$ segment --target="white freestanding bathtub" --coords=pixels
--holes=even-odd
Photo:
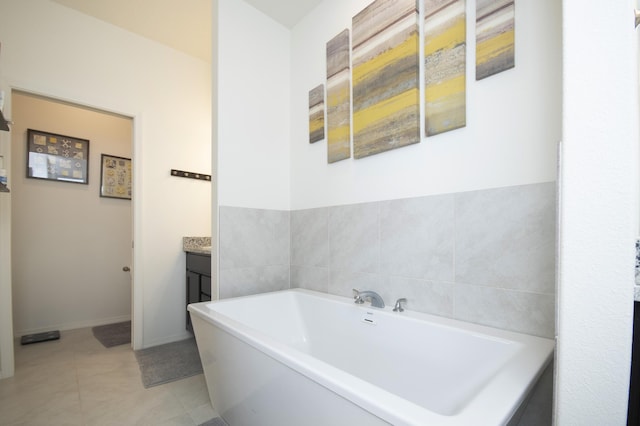
[[[507,425],[553,356],[554,340],[505,331],[411,311],[392,312],[390,308],[380,309],[354,304],[352,299],[298,289],[189,305],[192,321],[212,405],[230,426],[365,425]]]

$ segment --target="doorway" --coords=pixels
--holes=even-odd
[[[132,236],[132,214],[131,201],[123,198],[109,198],[101,196],[101,170],[102,154],[131,159],[133,140],[133,118],[14,90],[12,99],[11,170],[10,185],[12,193],[12,268],[13,322],[16,336],[56,329],[65,330],[130,320],[132,309],[132,293],[130,273],[122,268],[131,266]],[[27,129],[88,140],[88,157],[87,184],[48,179],[27,178]],[[47,146],[42,149],[56,149],[55,143]],[[48,167],[59,167],[53,163]]]

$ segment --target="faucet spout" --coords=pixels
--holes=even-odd
[[[372,307],[380,308],[384,308],[385,306],[384,302],[381,296],[377,293],[373,291],[360,291],[354,290],[356,293],[355,299],[355,303],[359,304],[368,299],[371,303]]]

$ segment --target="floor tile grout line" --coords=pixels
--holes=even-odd
[[[74,349],[73,354],[74,363],[73,361],[76,383],[76,389],[78,397],[79,406],[80,414],[79,412],[81,424],[86,426],[85,416],[83,406],[84,406],[80,386],[80,380],[78,370],[78,353]]]

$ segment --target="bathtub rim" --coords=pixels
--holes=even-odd
[[[507,424],[515,414],[553,358],[555,345],[554,340],[409,310],[399,313],[392,312],[390,306],[381,309],[355,304],[350,298],[304,289],[295,288],[188,305],[188,310],[206,322],[221,329],[300,374],[384,420],[396,425],[433,424],[452,426],[472,424],[480,418],[485,419],[492,424]],[[429,323],[520,345],[516,353],[477,394],[458,413],[451,415],[440,414],[409,401],[321,360],[281,342],[253,328],[214,310],[216,304],[229,304],[245,299],[265,297],[276,294],[288,294],[315,297],[346,305],[350,308],[365,311],[373,309],[379,315],[399,316],[403,319]]]

